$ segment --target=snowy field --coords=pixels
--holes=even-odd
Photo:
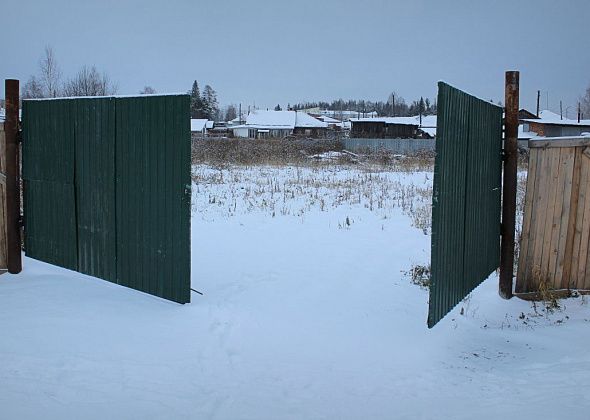
[[[194,166],[192,233],[192,285],[205,295],[192,294],[192,303],[183,306],[26,258],[21,276],[0,275],[0,419],[577,419],[590,419],[590,309],[585,297],[566,300],[554,311],[516,299],[505,301],[497,296],[497,278],[494,274],[431,331],[426,328],[428,291],[413,282],[407,272],[414,266],[428,265],[430,250],[430,208],[432,172],[382,171],[334,165],[314,165],[307,167],[229,167],[222,169]]]

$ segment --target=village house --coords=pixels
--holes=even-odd
[[[245,124],[230,127],[235,137],[258,139],[263,138],[281,138],[286,136],[293,135],[317,138],[323,138],[327,135],[328,124],[315,118],[304,112],[296,111],[271,111],[255,110],[248,115]]]
[[[207,135],[208,122],[210,122],[206,119],[191,119],[191,135],[192,137],[203,138]],[[211,128],[213,122],[211,120]]]
[[[590,120],[576,120],[568,119],[550,111],[546,110],[541,111],[538,118],[533,114],[527,112],[529,115],[524,114],[522,109],[519,113],[520,123],[522,127],[522,132],[525,137],[529,133],[531,138],[535,136],[550,137],[579,136],[585,133],[590,133]],[[524,116],[528,118],[520,118]]]
[[[359,118],[349,119],[352,125],[350,136],[352,138],[396,139],[405,138],[424,138],[428,139],[436,137],[436,115],[430,115],[428,116],[400,117]]]

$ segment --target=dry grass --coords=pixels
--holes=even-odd
[[[266,139],[262,140],[242,139],[216,139],[194,140],[192,144],[192,164],[203,164],[222,168],[234,165],[250,166],[261,165],[283,166],[287,165],[304,166],[314,166],[327,164],[368,166],[372,168],[379,167],[384,170],[411,172],[420,171],[432,171],[434,160],[434,152],[420,152],[410,156],[404,156],[385,150],[352,153],[344,151],[339,158],[329,159],[317,159],[318,155],[330,152],[343,152],[342,144],[337,140],[294,138],[290,139]]]

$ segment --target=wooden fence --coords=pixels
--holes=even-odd
[[[6,169],[5,154],[5,141],[4,124],[0,122],[0,274],[5,273],[7,266],[7,248],[6,225],[6,180],[5,173]]]
[[[547,290],[575,290],[590,291],[590,254],[589,250],[590,234],[590,137],[573,137],[529,141],[530,154],[523,224],[516,287],[516,293],[535,293]]]

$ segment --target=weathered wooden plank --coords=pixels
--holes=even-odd
[[[536,233],[534,248],[532,278],[535,290],[536,290],[542,280],[546,280],[547,272],[547,248],[549,245],[547,239],[548,212],[550,205],[549,199],[551,194],[550,184],[553,177],[551,171],[553,160],[554,150],[550,151],[546,150],[541,154],[543,163],[539,179],[539,185],[536,193],[538,198],[537,207]]]
[[[577,191],[574,191],[574,181],[576,165],[576,148],[563,148],[562,153],[563,160],[562,163],[563,183],[562,188],[563,192],[562,199],[562,206],[559,220],[556,221],[559,223],[559,237],[557,247],[557,263],[555,273],[554,288],[563,288],[564,280],[564,268],[568,257],[571,261],[571,246],[568,250],[568,244],[573,243],[569,240],[569,235],[573,235],[573,229],[569,226],[573,226],[572,217],[572,199],[577,200]],[[579,178],[576,187],[579,188]]]
[[[563,177],[561,165],[561,153],[564,148],[555,148],[549,152],[552,156],[550,172],[551,176],[548,187],[550,192],[547,210],[547,217],[545,227],[543,260],[542,262],[545,273],[543,277],[548,285],[552,285],[555,279],[555,270],[557,255],[556,243],[558,242],[562,200],[560,192],[563,181]]]
[[[532,139],[528,141],[529,148],[551,148],[574,147],[586,147],[590,146],[590,137],[564,137],[548,139]]]
[[[585,201],[586,193],[586,189],[582,184],[587,181],[587,166],[583,164],[584,162],[583,156],[577,150],[577,155],[579,162],[579,175],[578,198],[576,208],[576,216],[574,221],[572,221],[574,225],[573,232],[573,242],[571,262],[571,270],[569,278],[569,287],[573,288],[577,288],[579,252],[580,254],[582,225]]]
[[[531,220],[533,212],[533,203],[535,187],[539,149],[531,149],[529,157],[529,164],[525,196],[525,201],[522,230],[520,241],[518,266],[515,291],[524,290],[527,282],[527,263],[529,255],[529,246],[531,238]]]
[[[588,252],[588,242],[590,238],[590,159],[584,156],[581,163],[581,166],[582,171],[580,185],[580,194],[584,193],[583,209],[578,218],[580,219],[580,233],[579,244],[580,242],[577,264],[577,272],[575,288],[581,288],[584,283],[584,281],[586,270],[586,264]],[[583,208],[580,206],[579,210]]]
[[[573,270],[572,264],[574,249],[574,242],[576,238],[576,221],[579,208],[580,192],[581,164],[583,157],[581,152],[581,148],[575,148],[574,157],[574,163],[572,183],[572,190],[570,202],[570,212],[568,222],[566,246],[564,253],[564,264],[561,287],[563,289],[573,288],[572,276]]]
[[[536,290],[541,269],[540,264],[542,252],[542,245],[544,230],[544,219],[547,203],[547,191],[546,187],[547,179],[549,175],[548,168],[550,162],[548,154],[543,151],[538,153],[537,173],[535,185],[533,205],[533,212],[531,220],[531,241],[529,247],[529,260],[527,264],[527,290]]]

